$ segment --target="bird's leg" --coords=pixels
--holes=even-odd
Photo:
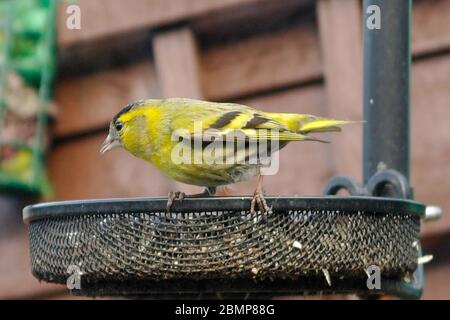
[[[185,198],[196,198],[208,196],[213,196],[216,192],[216,187],[205,187],[203,191],[202,192],[197,194],[187,195],[183,192],[178,191],[176,192],[169,192],[168,197],[168,199],[166,207],[168,212],[169,212],[172,205],[175,200],[177,200],[181,201]]]
[[[250,209],[251,213],[255,213],[255,206],[258,205],[259,209],[262,213],[267,213],[271,210],[266,201],[264,197],[263,191],[262,189],[263,175],[259,175],[258,178],[257,185],[251,203],[251,207]]]
[[[183,192],[177,191],[176,192],[170,191],[168,195],[168,200],[166,205],[167,211],[168,212],[169,212],[172,205],[175,200],[179,200],[182,201],[186,196],[187,195]]]

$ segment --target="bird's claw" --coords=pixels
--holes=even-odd
[[[268,205],[262,192],[255,192],[252,199],[251,203],[250,212],[252,213],[256,213],[255,209],[256,205],[257,205],[261,213],[269,213],[271,212],[271,208]]]
[[[172,206],[174,201],[179,199],[180,203],[185,197],[186,196],[184,192],[177,191],[175,192],[171,191],[170,193],[169,191],[167,204],[166,206],[167,212],[170,212],[171,206]]]

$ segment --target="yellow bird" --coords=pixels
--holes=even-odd
[[[251,179],[258,176],[258,181],[250,208],[253,213],[257,204],[262,213],[270,210],[264,198],[262,187],[263,169],[269,166],[274,153],[292,141],[323,141],[307,135],[312,132],[340,131],[339,126],[351,122],[301,114],[264,112],[244,105],[232,103],[219,103],[180,98],[170,98],[161,100],[153,99],[137,101],[128,105],[114,116],[110,124],[109,133],[100,150],[102,154],[116,147],[122,147],[137,157],[150,162],[170,178],[183,183],[206,187],[203,193],[191,196],[214,195],[217,187]],[[186,195],[181,192],[169,192],[167,207],[169,209],[175,199],[182,200]]]

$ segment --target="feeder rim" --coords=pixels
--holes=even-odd
[[[425,213],[425,204],[411,200],[391,198],[362,196],[271,196],[265,198],[274,211],[285,211],[300,208],[329,211],[361,211],[365,212],[411,214],[423,217]],[[140,197],[138,198],[118,198],[63,201],[42,203],[28,206],[23,209],[23,222],[28,223],[36,220],[86,215],[109,214],[130,214],[138,212],[166,212],[167,197]],[[251,197],[247,196],[243,197],[224,197],[186,198],[181,202],[176,200],[170,211],[180,213],[214,211],[247,211],[250,207]]]

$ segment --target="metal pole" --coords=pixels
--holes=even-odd
[[[363,8],[364,26],[364,116],[366,122],[364,130],[364,170],[363,174],[365,183],[376,173],[378,168],[394,169],[403,174],[409,182],[410,140],[409,136],[410,126],[410,65],[411,61],[410,44],[411,0],[364,0]],[[376,20],[379,12],[379,20]],[[376,28],[378,22],[379,29]]]

